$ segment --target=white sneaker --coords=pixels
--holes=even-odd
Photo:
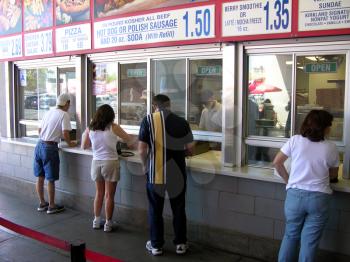
[[[104,225],[104,232],[111,232],[113,229],[113,223],[110,219],[109,221],[106,221]]]
[[[95,217],[93,221],[93,229],[100,229],[101,227],[101,220],[102,219],[98,218]]]
[[[188,249],[188,245],[186,244],[180,244],[176,245],[176,253],[182,255],[180,254],[184,254],[186,253]]]
[[[152,247],[151,241],[149,241],[151,240],[147,241],[146,245],[146,249],[154,256],[158,256],[163,254],[163,252],[162,248],[156,248]]]

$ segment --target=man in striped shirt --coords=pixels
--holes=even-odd
[[[183,254],[187,251],[186,224],[185,203],[186,185],[186,166],[185,157],[192,154],[192,148],[193,136],[188,122],[170,111],[170,100],[166,95],[160,94],[154,97],[152,103],[155,112],[146,116],[142,121],[139,134],[139,151],[143,166],[144,173],[147,175],[147,193],[149,204],[150,241],[147,241],[146,248],[154,255],[159,255],[163,254],[162,247],[164,244],[164,237],[163,212],[165,192],[167,191],[168,193],[173,214],[173,223],[175,235],[174,243],[176,246],[176,253]]]

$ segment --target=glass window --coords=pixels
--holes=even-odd
[[[163,60],[155,61],[153,69],[154,69],[153,88],[153,95],[161,93],[166,95],[170,98],[171,102],[171,108],[174,113],[180,116],[185,118],[186,110],[186,59],[181,59],[179,60]]]
[[[334,117],[331,130],[330,139],[339,141],[343,140],[344,105],[346,59],[345,55],[338,55],[316,55],[298,56],[297,59],[296,82],[296,116],[295,133],[299,133],[300,126],[308,112],[313,109],[324,109],[330,112]]]
[[[23,100],[23,108],[21,116],[22,119],[31,120],[40,120],[43,116],[50,108],[55,106],[57,93],[57,73],[56,68],[40,68],[36,69],[24,69],[20,70],[20,95]]]
[[[248,135],[258,136],[281,137],[290,137],[291,115],[291,106],[290,99],[292,87],[292,80],[293,60],[292,55],[262,55],[260,56],[249,56],[248,62],[249,68],[248,74],[249,82],[247,88],[248,99],[247,104],[247,114]]]
[[[93,78],[92,95],[94,102],[95,109],[104,104],[109,104],[113,108],[116,115],[117,120],[118,94],[118,81],[117,77],[118,69],[118,63],[102,63],[100,64],[93,64]]]
[[[124,64],[120,65],[120,87],[121,91],[120,96],[121,105],[120,112],[120,118],[121,124],[126,125],[140,125],[143,118],[147,113],[147,63],[133,63],[131,64]]]
[[[270,167],[272,168],[272,162],[274,158],[280,150],[279,148],[275,148],[258,146],[248,146],[247,148],[248,162],[249,165],[255,165],[259,166]]]
[[[222,59],[206,59],[202,60],[190,60],[190,81],[189,104],[189,111],[188,120],[193,130],[204,130],[208,131],[221,132],[222,128],[222,105],[221,107],[222,99]]]
[[[45,113],[51,108],[56,106],[57,88],[57,69],[54,67],[52,68],[21,69],[19,72],[20,81],[19,82],[19,92],[21,104],[20,116],[22,125],[21,126],[23,135],[37,137],[38,135],[38,127],[37,123],[30,123],[25,121],[31,120],[34,121],[41,120]]]
[[[68,113],[70,114],[71,120],[72,121],[76,121],[76,96],[77,82],[76,77],[75,68],[59,68],[59,93],[67,93],[69,94],[71,99],[70,102],[70,107]]]

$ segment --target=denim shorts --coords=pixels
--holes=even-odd
[[[35,148],[34,161],[34,175],[37,177],[44,176],[49,181],[55,181],[59,179],[59,170],[60,162],[58,150],[58,144],[47,144],[40,140],[37,144]]]

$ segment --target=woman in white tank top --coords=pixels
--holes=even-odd
[[[114,123],[115,115],[111,106],[106,104],[99,107],[92,120],[83,137],[82,146],[85,149],[92,146],[93,158],[91,166],[91,177],[94,182],[95,180],[96,192],[94,202],[94,213],[95,217],[93,221],[93,228],[98,230],[101,226],[101,211],[104,199],[105,197],[105,209],[106,221],[104,225],[104,231],[109,233],[112,229],[112,221],[114,206],[114,198],[118,181],[120,177],[119,172],[119,167],[118,154],[116,148],[118,137],[127,142],[131,142],[131,137],[118,125]]]

